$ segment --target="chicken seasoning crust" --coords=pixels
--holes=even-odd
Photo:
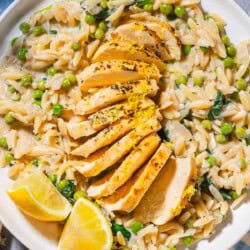
[[[37,11],[25,22],[20,24],[20,36],[11,41],[10,50],[2,60],[0,70],[0,166],[9,168],[9,177],[16,181],[8,193],[17,206],[26,214],[43,221],[66,221],[58,249],[124,249],[141,250],[145,249],[173,250],[180,245],[189,246],[216,233],[216,226],[226,219],[227,213],[238,206],[245,198],[250,182],[250,86],[250,39],[234,46],[226,34],[224,21],[216,14],[203,13],[198,0],[172,0],[170,5],[163,0],[97,0],[69,1],[59,0],[44,8]]]

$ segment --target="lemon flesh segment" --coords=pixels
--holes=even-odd
[[[6,191],[15,204],[26,214],[36,219],[43,221],[61,221],[67,218],[72,209],[72,207],[68,201],[62,196],[54,186],[50,180],[41,171],[37,170],[18,180]]]
[[[63,231],[59,244],[59,249],[62,250],[110,250],[113,242],[113,238],[110,224],[100,209],[93,203],[86,199],[82,198],[77,201],[67,222]]]

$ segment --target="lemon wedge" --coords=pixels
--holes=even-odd
[[[7,191],[7,192],[10,197],[19,208],[26,214],[36,219],[43,221],[61,221],[66,219],[72,209],[70,204],[58,191],[54,186],[50,180],[40,171],[37,170],[33,172],[28,174],[22,178],[18,179]]]
[[[67,222],[63,231],[59,244],[59,249],[62,250],[108,250],[112,248],[113,238],[110,224],[100,209],[93,203],[86,199],[82,198],[77,201]]]

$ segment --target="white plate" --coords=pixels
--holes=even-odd
[[[30,249],[35,250],[53,250],[57,249],[57,242],[59,235],[57,226],[53,224],[43,223],[28,218],[21,213],[7,196],[5,191],[10,182],[7,177],[7,169],[0,169],[0,219],[9,230],[25,245]],[[216,229],[217,234],[208,241],[204,240],[194,247],[198,250],[227,250],[241,239],[247,232],[250,228],[249,212],[250,208],[250,194],[246,202],[238,209],[232,212],[232,217],[230,214],[225,223]],[[202,7],[208,12],[215,12],[224,18],[227,24],[227,31],[232,41],[237,43],[242,40],[250,38],[250,20],[246,14],[231,0],[202,0]],[[18,22],[25,20],[25,16],[30,14],[34,8],[41,4],[45,5],[50,1],[34,0],[19,0],[14,2],[0,18],[0,56],[6,50],[10,40],[18,34]]]

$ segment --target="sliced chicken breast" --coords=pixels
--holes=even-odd
[[[151,133],[160,130],[161,126],[157,119],[153,118],[139,124],[136,128],[113,145],[97,160],[84,165],[84,166],[77,168],[78,171],[86,177],[91,177],[96,176],[116,163],[123,157],[129,153],[142,139]]]
[[[120,121],[112,126],[109,127],[105,129],[98,134],[94,137],[88,140],[83,144],[82,145],[71,152],[72,155],[81,156],[85,157],[86,158],[91,154],[98,150],[99,149],[112,143],[134,128],[136,119],[134,118],[135,119],[129,118],[131,119],[125,119]]]
[[[166,22],[144,22],[143,24],[149,28],[151,30],[157,33],[157,34],[164,43],[165,45],[168,49],[170,56],[170,58],[168,59],[175,60],[180,60],[181,58],[181,47],[180,43],[177,39],[173,32],[169,29],[169,26],[164,23]]]
[[[111,34],[110,40],[119,39],[123,39],[140,45],[146,48],[151,48],[156,54],[159,57],[164,61],[169,60],[170,56],[168,50],[167,50],[165,45],[156,32],[151,29],[150,29],[145,25],[141,23],[140,23],[132,22],[134,23],[130,23],[119,26],[114,32],[115,33]]]
[[[165,71],[166,67],[165,63],[159,58],[151,48],[146,48],[143,46],[138,45],[138,43],[134,43],[130,41],[122,40],[112,40],[102,45],[97,51],[92,60],[95,62],[98,62],[106,60],[112,60],[116,59],[131,60],[141,61],[154,64],[158,67],[160,71]]]
[[[88,194],[90,197],[99,198],[105,196],[111,195],[113,193],[121,186],[131,178],[134,173],[142,164],[146,162],[151,155],[155,152],[160,143],[160,137],[155,133],[146,137],[126,158],[119,167],[110,174],[106,175],[101,179],[95,182],[90,186],[88,190]]]
[[[78,75],[78,80],[81,84],[81,90],[85,91],[90,88],[101,87],[109,86],[113,84],[126,82],[131,81],[147,79],[154,79],[158,81],[161,76],[159,70],[156,65],[142,62],[125,60],[112,60],[108,61],[99,62],[95,63],[86,68],[82,73]]]
[[[92,135],[112,124],[123,118],[125,118],[137,112],[142,112],[146,109],[150,107],[154,108],[156,107],[153,101],[148,98],[138,98],[137,100],[133,100],[119,104],[114,105],[107,108],[103,109],[88,117],[88,120],[80,122],[75,122],[71,121],[67,123],[67,128],[70,136],[74,139],[78,139],[82,137],[87,137]]]
[[[150,100],[152,99],[139,97],[134,100],[136,98],[129,98],[128,101],[119,104],[113,105],[99,111],[88,117],[88,120],[92,122],[92,127],[95,129],[99,129],[99,127],[102,127],[113,123],[122,118],[127,117],[135,113],[143,110],[151,106],[155,107],[154,101]]]
[[[88,120],[84,120],[86,121],[78,122],[73,122],[71,121],[67,123],[67,129],[70,136],[74,139],[78,139],[82,137],[86,137],[96,133],[98,132],[98,129],[94,129],[92,125],[92,122]],[[99,129],[100,130],[101,130],[100,126]]]
[[[178,215],[185,206],[191,197],[194,193],[194,184],[193,180],[196,174],[196,169],[195,162],[193,158],[179,158],[175,159],[171,159],[167,164],[162,170],[156,179],[153,184],[147,192],[138,206],[134,212],[134,216],[140,220],[145,223],[151,222],[157,225],[161,225],[166,223]]]
[[[116,84],[100,90],[96,93],[90,96],[85,97],[83,100],[78,103],[75,113],[79,115],[85,115],[93,113],[97,111],[102,108],[106,107],[117,102],[122,101],[126,99],[130,96],[135,94],[139,95],[152,96],[156,95],[159,88],[156,81],[157,80],[142,80],[126,83],[120,84]]]
[[[106,198],[101,201],[101,205],[109,211],[118,211],[125,212],[129,213],[134,210],[141,200],[159,173],[166,163],[171,154],[171,150],[167,146],[165,143],[162,143],[159,148],[147,164],[138,171],[126,184],[121,187],[112,195]]]

